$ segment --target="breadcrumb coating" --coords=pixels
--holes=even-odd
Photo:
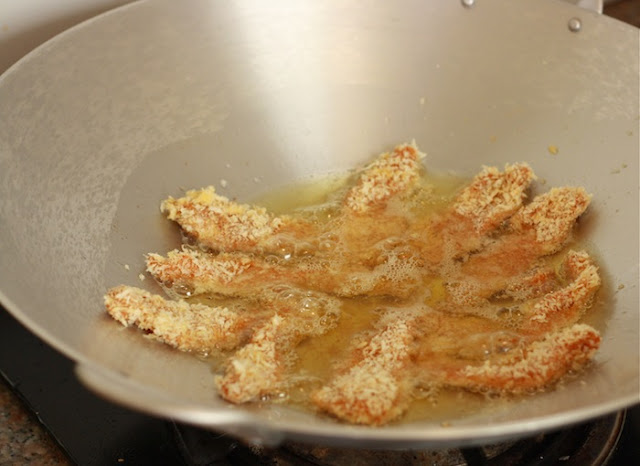
[[[337,375],[331,382],[312,395],[312,401],[319,408],[341,419],[357,424],[380,425],[396,418],[405,411],[411,399],[411,386],[407,371],[411,353],[410,347],[416,333],[415,324],[419,314],[404,310],[388,312],[385,320],[390,321],[372,336],[362,347],[357,350],[350,367],[345,373]]]
[[[216,377],[215,382],[221,396],[225,399],[234,403],[242,403],[258,400],[263,397],[277,392],[283,383],[282,373],[285,369],[282,355],[278,355],[278,339],[284,337],[280,331],[284,320],[281,316],[276,314],[266,323],[256,331],[248,343],[239,350],[230,360],[225,375]]]
[[[530,166],[525,163],[511,165],[507,164],[502,173],[495,167],[485,167],[461,193],[456,200],[453,207],[456,213],[471,220],[477,233],[484,233],[495,228],[512,215],[522,206],[523,201],[526,197],[526,190],[535,176]]]
[[[451,271],[452,261],[463,259],[470,253],[481,249],[489,242],[492,235],[516,212],[521,209],[526,196],[526,192],[535,176],[531,168],[525,163],[511,165],[507,164],[502,172],[495,167],[485,167],[457,196],[450,207],[442,213],[434,215],[418,221],[408,229],[410,241],[420,252],[434,273],[440,272],[448,275]]]
[[[588,206],[590,198],[582,188],[557,188],[538,196],[529,204],[523,207],[511,217],[507,231],[502,235],[494,239],[483,249],[470,257],[459,266],[459,270],[448,271],[449,275],[461,274],[467,281],[471,280],[482,284],[476,294],[485,296],[490,292],[496,292],[502,289],[512,277],[517,277],[534,268],[541,259],[559,251],[571,238],[571,234],[578,218]]]
[[[553,267],[545,266],[539,267],[535,266],[530,270],[509,280],[507,285],[502,292],[502,296],[511,298],[519,301],[523,301],[538,298],[554,290],[558,283],[557,275]]]
[[[566,241],[569,236],[577,218],[585,212],[592,197],[581,187],[564,187],[560,188],[553,188],[546,193],[536,197],[533,201],[514,216],[510,224],[517,232],[530,227],[535,231],[535,238],[538,243],[546,246],[547,252],[553,252],[559,249]]]
[[[248,343],[237,351],[228,362],[224,375],[216,377],[215,383],[222,397],[228,401],[235,403],[244,403],[278,395],[289,386],[289,381],[287,377],[295,361],[294,349],[303,339],[323,334],[335,327],[340,315],[340,302],[336,299],[320,295],[313,296],[305,295],[314,300],[314,306],[309,304],[309,300],[305,303],[298,303],[295,307],[281,298],[277,306],[279,312],[255,331]]]
[[[180,250],[174,250],[169,252],[166,257],[156,254],[147,254],[147,270],[170,294],[177,284],[182,290],[187,289],[189,294],[197,295],[205,293],[217,293],[232,296],[251,293],[244,282],[238,283],[239,279],[246,271],[253,269],[252,277],[257,278],[259,274],[264,273],[270,274],[275,269],[265,262],[254,260],[249,255],[230,253],[224,253],[214,256],[198,250],[184,248]]]
[[[415,261],[400,262],[396,256],[391,255],[374,267],[355,264],[348,264],[341,267],[341,261],[312,260],[314,259],[293,260],[283,265],[267,260],[263,257],[234,253],[221,253],[215,256],[201,251],[186,248],[169,252],[166,258],[157,254],[148,254],[147,259],[147,269],[162,286],[179,285],[181,289],[187,289],[193,294],[212,293],[228,296],[244,296],[254,293],[256,288],[262,288],[284,283],[345,297],[365,295],[406,297],[420,282],[420,264]]]
[[[355,185],[345,196],[344,203],[347,209],[358,214],[364,214],[383,205],[393,196],[414,187],[419,178],[422,165],[421,160],[426,157],[424,153],[420,152],[415,143],[398,145],[391,153],[385,153],[381,155],[372,163],[364,169]]]
[[[516,394],[540,390],[545,388],[556,382],[569,371],[577,371],[592,359],[600,344],[601,338],[596,330],[585,324],[576,324],[549,334],[525,347],[521,353],[510,354],[490,360],[479,366],[468,366],[448,377],[447,383],[454,386],[463,387],[469,390],[488,393],[503,393]]]
[[[551,331],[560,327],[569,325],[578,321],[590,305],[594,295],[601,285],[601,280],[596,267],[584,252],[570,251],[563,265],[567,275],[576,278],[562,289],[545,294],[534,306],[529,315],[529,321],[520,330],[529,333],[541,333]]]
[[[132,325],[149,332],[159,340],[183,351],[206,353],[215,350],[228,350],[236,347],[245,339],[246,329],[258,320],[256,315],[242,314],[225,307],[211,307],[200,304],[191,304],[181,300],[177,301],[168,300],[144,290],[129,286],[122,285],[110,289],[104,297],[107,312],[116,320],[126,327]]]
[[[418,386],[449,387],[483,393],[518,394],[545,389],[592,360],[601,340],[597,330],[579,323],[602,283],[595,263],[585,251],[564,250],[579,216],[586,211],[591,198],[582,187],[554,188],[527,203],[527,190],[536,177],[527,163],[506,164],[503,170],[487,166],[445,206],[431,207],[433,188],[421,184],[423,154],[414,143],[399,145],[361,170],[342,199],[316,218],[298,212],[278,217],[262,207],[240,204],[216,193],[213,187],[188,191],[183,198],[164,200],[160,210],[180,225],[191,244],[163,255],[147,254],[147,269],[173,300],[133,287],[119,286],[105,294],[106,311],[124,326],[135,325],[153,337],[183,351],[205,352],[235,350],[214,382],[222,398],[235,404],[287,398],[298,356],[296,348],[303,340],[325,334],[339,325],[341,306],[357,296],[369,304],[358,303],[372,315],[356,317],[357,334],[347,333],[352,346],[345,357],[334,362],[332,373],[310,397],[316,408],[346,422],[376,426],[395,420],[408,410]],[[187,303],[183,298],[195,296],[224,297],[225,307]]]
[[[296,236],[303,236],[311,226],[307,223],[300,219],[293,219],[288,216],[275,216],[268,212],[265,208],[236,203],[223,196],[217,194],[213,185],[199,190],[188,190],[184,197],[176,199],[171,197],[161,203],[161,211],[166,214],[168,219],[175,221],[179,224],[186,234],[192,237],[203,246],[215,251],[250,251],[259,250],[266,242],[277,234],[284,232]]]

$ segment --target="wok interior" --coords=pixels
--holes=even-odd
[[[139,409],[203,425],[218,426],[242,435],[280,436],[381,446],[476,443],[557,426],[620,408],[638,401],[638,127],[638,52],[632,48],[638,31],[582,10],[583,27],[579,34],[569,32],[565,23],[577,10],[559,3],[494,1],[466,10],[457,2],[405,2],[392,6],[376,2],[277,2],[266,7],[262,2],[143,2],[119,9],[60,36],[19,63],[0,80],[3,109],[0,130],[0,270],[2,303],[40,337],[80,363],[80,377],[92,388],[117,401]],[[244,201],[273,188],[313,176],[347,171],[398,143],[414,139],[427,154],[426,168],[473,175],[481,166],[526,160],[547,186],[583,185],[595,198],[583,221],[609,289],[610,316],[603,331],[603,343],[594,368],[562,389],[519,402],[495,406],[443,428],[439,422],[401,424],[375,429],[347,426],[282,407],[231,407],[217,398],[207,364],[142,337],[105,317],[101,297],[108,287],[123,283],[160,291],[150,278],[141,281],[145,252],[164,252],[179,245],[179,231],[159,214],[159,201],[186,188],[216,185],[221,193]],[[550,144],[560,149],[556,156],[548,152]]]

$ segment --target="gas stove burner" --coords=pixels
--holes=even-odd
[[[233,466],[237,465],[286,466],[311,465],[318,466],[364,466],[401,465],[405,466],[422,465],[454,466],[527,465],[606,465],[614,451],[625,421],[625,411],[562,430],[543,434],[533,437],[481,447],[457,448],[442,450],[407,450],[397,451],[367,450],[318,446],[289,442],[276,448],[256,447],[247,446],[228,436],[172,422],[172,427],[176,442],[186,464],[190,466]]]

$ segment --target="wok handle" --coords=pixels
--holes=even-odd
[[[88,388],[104,398],[132,409],[156,416],[169,418],[180,422],[227,433],[236,437],[249,444],[275,446],[282,442],[284,435],[276,429],[269,427],[267,422],[233,406],[224,406],[207,408],[199,405],[176,401],[173,397],[168,394],[141,384],[124,375],[101,369],[82,363],[78,363],[75,368],[75,372],[80,381]]]

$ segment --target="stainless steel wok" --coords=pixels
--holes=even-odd
[[[384,448],[478,444],[557,427],[623,408],[639,401],[638,272],[639,30],[566,3],[541,0],[403,1],[158,1],[134,3],[75,27],[31,53],[0,78],[0,298],[5,307],[38,336],[77,362],[78,377],[93,390],[119,403],[151,413],[222,430],[256,441],[276,442],[284,438]],[[603,343],[594,368],[558,390],[450,420],[446,428],[437,421],[404,423],[374,429],[347,425],[282,407],[231,406],[217,398],[207,364],[147,339],[105,317],[101,297],[108,287],[125,282],[158,291],[151,279],[141,280],[144,252],[170,250],[180,241],[176,229],[159,214],[159,201],[186,188],[216,184],[221,192],[244,201],[271,188],[319,174],[343,172],[400,142],[413,139],[428,153],[427,167],[472,175],[483,165],[527,160],[548,186],[583,185],[595,198],[582,224],[602,265],[608,306]]]

